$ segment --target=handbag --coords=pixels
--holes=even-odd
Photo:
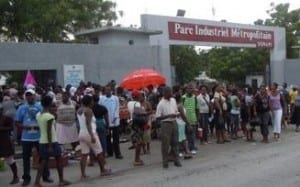
[[[144,125],[148,122],[148,117],[145,113],[145,111],[142,107],[138,107],[134,106],[136,105],[136,102],[134,105],[133,120],[133,125],[135,125],[141,127],[141,128],[145,126]]]

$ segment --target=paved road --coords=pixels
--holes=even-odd
[[[171,163],[169,169],[162,169],[160,159],[159,151],[160,147],[159,142],[153,142],[152,147],[152,154],[144,156],[145,166],[137,168],[133,167],[129,158],[133,157],[133,152],[126,150],[128,144],[123,144],[122,146],[125,159],[121,161],[113,159],[108,159],[108,164],[113,168],[115,172],[114,176],[101,178],[99,175],[97,167],[87,168],[87,173],[91,176],[91,180],[84,182],[79,181],[79,166],[77,162],[70,164],[65,170],[66,178],[75,183],[71,185],[75,187],[88,186],[97,186],[106,187],[104,186],[139,187],[178,187],[184,186],[193,187],[246,187],[250,186],[275,187],[300,187],[300,134],[294,132],[292,126],[283,133],[282,141],[278,142],[272,142],[268,144],[263,144],[258,141],[254,143],[248,143],[241,139],[224,145],[211,144],[199,147],[199,152],[196,157],[191,160],[182,160],[183,168],[175,168]],[[0,186],[6,186],[8,177],[10,173],[7,171],[0,173]],[[57,178],[54,169],[52,173],[53,178]],[[56,186],[54,185],[44,185],[47,186]]]

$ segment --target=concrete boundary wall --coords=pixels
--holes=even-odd
[[[299,77],[300,71],[300,59],[287,59],[289,60],[285,60],[284,65],[284,74],[285,82],[287,82],[289,84],[296,85],[300,86],[300,75]]]
[[[117,81],[117,83],[128,73],[133,70],[139,68],[153,68],[160,71],[160,51],[158,46],[133,46],[104,46],[88,44],[68,44],[46,43],[0,43],[0,71],[27,70],[27,69],[34,70],[56,70],[57,74],[57,83],[63,85],[63,65],[83,64],[84,66],[85,81],[92,81],[97,83],[104,84],[113,79]]]

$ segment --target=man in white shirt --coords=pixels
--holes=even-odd
[[[106,88],[105,86],[105,95],[100,97],[100,99],[99,104],[105,106],[108,111],[109,121],[109,133],[107,136],[107,151],[108,157],[112,157],[114,152],[115,154],[115,158],[118,159],[122,159],[123,157],[120,152],[119,139],[120,134],[119,131],[120,120],[119,115],[119,98],[113,95],[111,89],[108,85]],[[113,138],[113,142],[111,142],[111,137]]]
[[[168,168],[168,158],[169,148],[171,145],[171,150],[173,151],[175,158],[174,164],[177,168],[182,166],[179,160],[178,151],[178,129],[176,121],[176,118],[179,114],[177,106],[177,104],[174,98],[172,98],[172,90],[170,87],[166,87],[165,89],[164,87],[164,96],[160,101],[157,107],[156,113],[157,119],[161,121],[161,145],[163,164],[163,168]]]

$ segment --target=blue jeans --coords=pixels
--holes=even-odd
[[[231,114],[231,122],[232,126],[231,131],[232,129],[231,134],[233,135],[237,135],[237,134],[239,127],[239,122],[240,122],[239,118],[239,114]]]
[[[35,147],[39,152],[39,142],[37,141],[33,142],[27,141],[22,141],[23,159],[23,175],[22,177],[24,181],[31,181],[30,170],[31,167],[30,162],[30,157],[32,153],[32,148]],[[47,163],[43,171],[43,178],[44,180],[49,178],[50,174],[48,166],[48,164]]]
[[[205,141],[206,142],[208,141],[209,121],[209,113],[201,113],[200,124],[200,126],[203,130],[203,136],[201,141]]]
[[[196,140],[196,137],[198,129],[198,124],[192,124],[191,127],[192,127],[191,130],[188,130],[187,135],[188,144],[189,150],[197,150],[197,148],[195,144]]]
[[[104,155],[105,155],[105,154],[107,150],[107,142],[106,133],[107,135],[106,130],[107,132],[106,125],[104,119],[96,119],[97,129],[97,133],[102,147]]]

